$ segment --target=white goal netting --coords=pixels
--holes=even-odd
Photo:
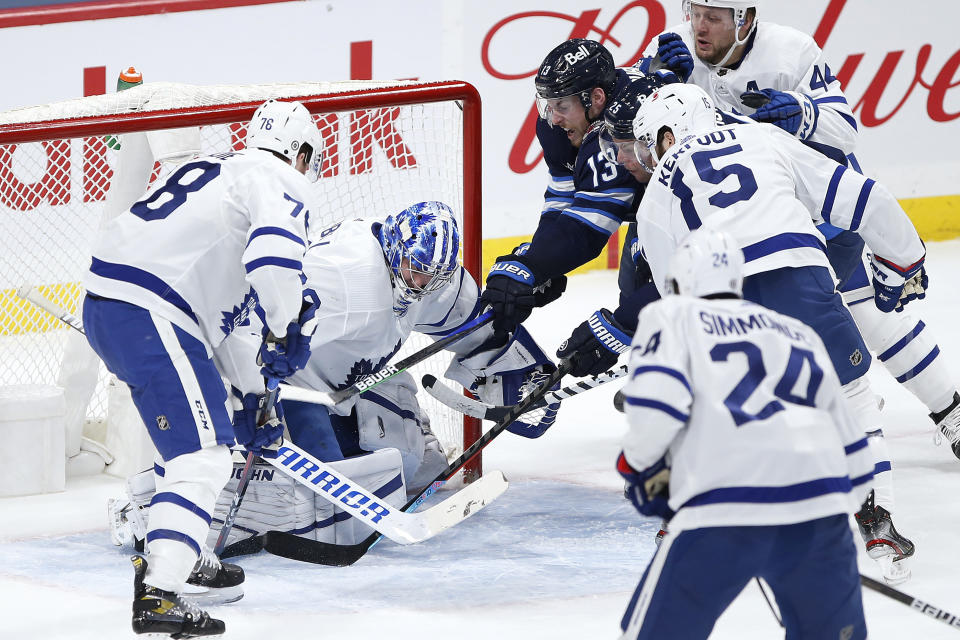
[[[471,170],[471,150],[463,145],[471,126],[457,92],[476,93],[465,83],[354,82],[205,87],[167,83],[149,83],[124,91],[0,113],[0,384],[76,384],[84,369],[74,356],[68,338],[71,329],[16,295],[17,289],[27,284],[74,315],[82,293],[79,282],[89,263],[91,246],[103,217],[116,214],[119,174],[130,183],[131,167],[122,164],[137,143],[150,150],[150,165],[142,177],[132,176],[140,195],[150,183],[184,159],[184,139],[200,154],[242,149],[246,124],[255,108],[267,98],[297,98],[314,113],[326,148],[320,181],[322,225],[330,224],[347,216],[380,216],[400,211],[414,202],[431,199],[448,202],[461,218],[466,266],[476,275],[479,265],[479,213],[464,177]],[[421,401],[450,457],[463,450],[463,418],[421,393]],[[78,393],[83,400],[80,418],[89,425],[108,421],[108,375],[101,364],[88,394]],[[173,146],[165,144],[162,132],[174,126],[181,135]],[[447,360],[441,355],[432,359],[432,373],[442,372]],[[411,340],[400,355],[425,346],[426,339]],[[418,378],[427,369],[413,371]]]

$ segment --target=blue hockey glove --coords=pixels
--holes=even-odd
[[[661,458],[650,467],[641,471],[635,470],[627,461],[622,451],[617,460],[617,470],[626,481],[625,495],[641,514],[649,516],[658,516],[667,520],[671,519],[675,513],[669,506],[669,487],[670,469],[667,465],[665,458]]]
[[[234,431],[237,442],[249,451],[260,457],[276,457],[276,450],[265,448],[283,437],[284,424],[283,411],[279,402],[275,402],[273,410],[263,423],[259,424],[261,409],[266,396],[254,393],[248,393],[241,398],[233,397],[234,406],[233,423]]]
[[[589,319],[575,328],[570,338],[563,342],[557,352],[558,358],[567,358],[575,354],[574,367],[569,373],[576,377],[599,375],[616,365],[620,354],[628,351],[633,335],[623,328],[613,317],[612,313],[606,309],[600,309],[591,315]]]
[[[537,305],[536,278],[531,269],[515,253],[500,257],[492,267],[487,277],[486,286],[480,298],[483,303],[490,306],[494,314],[493,327],[495,331],[511,332],[521,323],[526,320]]]
[[[680,35],[671,32],[659,35],[657,55],[663,66],[673,72],[681,82],[686,82],[694,70],[694,62],[690,52]]]
[[[813,135],[817,125],[819,113],[819,109],[816,103],[806,94],[791,91],[783,92],[772,89],[764,89],[758,92],[752,91],[745,92],[739,97],[745,105],[761,104],[750,117],[760,122],[768,122],[786,131],[800,140],[806,140]]]
[[[925,271],[924,258],[907,267],[901,267],[892,262],[872,254],[870,261],[875,297],[875,305],[883,312],[897,311],[901,313],[904,305],[915,299],[921,299],[925,297],[925,291],[928,286],[928,278]]]
[[[310,340],[316,328],[316,317],[317,305],[305,300],[299,319],[288,324],[286,336],[281,339],[274,338],[271,333],[266,336],[259,352],[258,363],[262,366],[261,373],[264,377],[284,379],[306,366],[310,356]]]

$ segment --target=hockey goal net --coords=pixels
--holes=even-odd
[[[457,81],[430,83],[353,81],[349,82],[227,86],[198,86],[152,82],[124,91],[0,113],[0,384],[58,384],[67,388],[68,420],[72,409],[85,422],[84,432],[96,432],[110,421],[109,387],[116,384],[101,363],[94,363],[93,375],[79,370],[71,352],[71,328],[16,295],[25,284],[76,316],[83,296],[79,282],[90,261],[90,250],[106,210],[117,196],[119,177],[128,167],[121,166],[125,133],[132,146],[136,133],[176,130],[198,133],[200,154],[242,149],[246,125],[258,105],[268,98],[300,100],[314,115],[326,147],[319,188],[323,226],[348,216],[386,216],[419,201],[434,199],[448,203],[460,215],[464,266],[477,278],[480,266],[480,97],[471,85]],[[419,398],[451,460],[479,437],[479,423],[438,404],[423,392]],[[139,192],[186,157],[164,161],[150,157],[154,165]],[[412,372],[417,379],[426,371],[441,375],[448,360],[439,354]],[[424,347],[429,339],[414,335],[400,355]],[[467,473],[479,474],[479,460]]]

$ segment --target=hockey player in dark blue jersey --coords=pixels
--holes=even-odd
[[[550,176],[541,217],[532,241],[507,256],[501,256],[491,269],[482,298],[495,312],[494,328],[508,331],[527,318],[534,307],[544,305],[559,296],[563,287],[563,275],[599,255],[613,232],[624,222],[630,222],[644,187],[625,170],[609,160],[600,148],[599,135],[607,106],[634,80],[643,75],[637,70],[617,69],[608,50],[597,42],[583,38],[562,42],[546,56],[536,76],[537,102],[541,117],[536,126]],[[660,78],[664,82],[677,79],[666,71]],[[634,267],[628,265],[631,280]]]

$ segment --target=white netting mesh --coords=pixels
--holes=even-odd
[[[57,121],[116,115],[128,126],[130,122],[148,122],[157,111],[240,103],[258,103],[270,97],[302,99],[314,113],[325,144],[325,158],[319,182],[324,225],[348,216],[378,216],[396,212],[418,201],[434,199],[449,203],[463,220],[463,106],[454,100],[331,112],[323,107],[323,95],[362,90],[417,87],[415,83],[346,82],[219,87],[200,87],[167,83],[146,84],[121,92],[0,113],[0,135],[19,129],[30,139]],[[64,371],[64,347],[68,330],[57,320],[16,297],[16,289],[25,284],[37,286],[44,295],[74,314],[82,294],[78,282],[89,264],[90,250],[116,169],[123,136],[113,136],[108,124],[75,139],[53,138],[0,145],[0,385],[28,383],[55,384]],[[232,151],[243,147],[245,121],[200,126],[201,153]],[[462,417],[421,394],[437,433],[451,456],[462,449]],[[87,411],[87,420],[104,420],[107,407],[105,388],[106,373],[101,364],[100,380]],[[171,170],[169,165],[157,163],[151,180]],[[426,343],[410,340],[403,353],[420,348]],[[446,358],[436,356],[431,366],[442,371]],[[177,126],[190,127],[194,116],[188,114]]]

